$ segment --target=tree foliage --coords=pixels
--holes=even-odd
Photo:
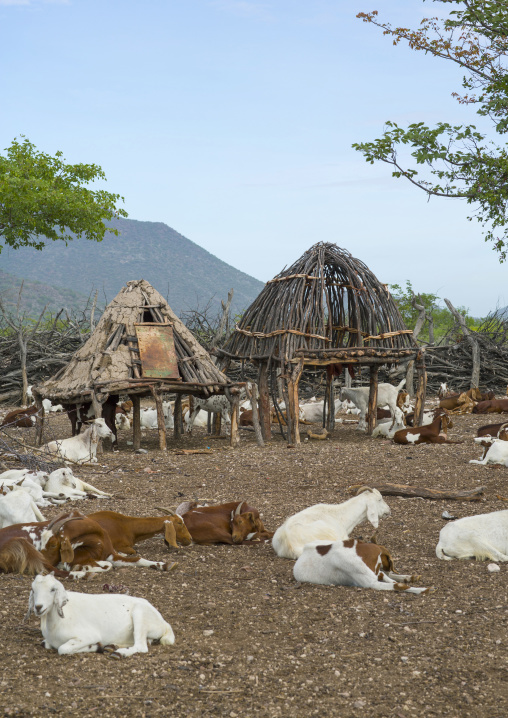
[[[86,185],[97,180],[105,180],[105,175],[100,166],[93,164],[66,164],[60,151],[53,156],[40,152],[26,137],[22,141],[14,140],[4,156],[0,156],[0,237],[5,245],[16,249],[23,246],[30,246],[40,250],[45,246],[45,239],[69,241],[73,239],[73,234],[83,236],[90,240],[101,241],[106,231],[118,234],[117,230],[105,226],[104,221],[119,216],[127,216],[126,211],[115,206],[123,197],[103,190],[91,190]]]
[[[363,154],[368,162],[382,161],[394,166],[392,176],[405,178],[430,196],[461,198],[473,207],[468,220],[477,219],[484,229],[485,241],[491,241],[502,262],[506,259],[508,248],[508,157],[506,145],[495,145],[473,125],[454,126],[442,121],[432,128],[422,122],[411,124],[405,129],[392,122],[387,122],[383,137],[372,142],[356,143],[352,146]],[[394,46],[404,41],[412,50],[425,52],[454,63],[465,71],[462,82],[465,93],[452,93],[459,103],[476,105],[478,115],[489,118],[496,133],[502,135],[508,132],[508,3],[504,0],[433,0],[459,8],[451,11],[448,19],[424,18],[417,30],[393,26],[378,20],[378,12],[358,13],[358,17],[383,29],[383,33],[392,37]],[[398,149],[403,145],[409,147],[416,166],[410,167],[398,158]],[[421,169],[427,170],[424,176],[420,176]]]
[[[439,344],[443,339],[447,338],[453,341],[457,338],[452,333],[456,326],[455,320],[448,308],[439,304],[439,297],[433,293],[423,293],[415,294],[412,283],[407,279],[405,288],[398,284],[389,285],[391,292],[406,325],[409,329],[414,329],[420,312],[418,307],[423,305],[426,315],[426,321],[422,330],[418,337],[419,341]],[[470,316],[467,307],[458,307],[458,312],[464,316],[467,327],[473,330],[477,329],[476,320]]]

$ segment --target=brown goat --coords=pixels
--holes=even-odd
[[[188,545],[192,543],[192,538],[182,518],[174,513],[161,517],[134,517],[111,511],[100,511],[88,515],[89,518],[95,521],[107,532],[111,539],[114,548],[117,552],[132,555],[137,553],[134,548],[135,544],[150,538],[158,534],[163,534],[166,545],[178,549],[178,542],[183,545]]]
[[[223,543],[230,544],[245,544],[256,543],[269,540],[274,534],[266,531],[257,509],[251,507],[245,502],[230,502],[225,504],[214,506],[198,506],[194,504],[186,505],[182,517],[195,544],[203,544]]]
[[[6,426],[8,425],[23,428],[31,428],[35,423],[35,415],[37,412],[37,407],[35,404],[27,408],[22,408],[16,409],[8,413],[4,418],[0,426]]]
[[[473,409],[473,414],[501,413],[508,413],[508,399],[495,399],[491,400],[487,400],[479,402]]]

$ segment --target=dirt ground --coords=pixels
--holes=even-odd
[[[131,595],[147,597],[173,627],[177,639],[174,647],[151,646],[149,653],[117,661],[105,655],[89,654],[62,657],[42,647],[39,620],[24,621],[31,579],[14,575],[0,576],[0,648],[1,654],[0,715],[31,716],[67,715],[138,716],[318,716],[364,717],[461,716],[500,718],[508,716],[507,655],[508,581],[506,564],[498,573],[489,573],[486,562],[437,560],[435,552],[444,509],[458,517],[507,508],[496,495],[508,496],[508,469],[469,465],[467,460],[481,456],[472,439],[478,426],[491,422],[486,417],[458,416],[449,438],[465,441],[458,445],[404,447],[369,437],[350,426],[338,426],[331,440],[305,443],[291,450],[278,434],[264,449],[257,447],[251,432],[242,432],[240,448],[230,449],[226,440],[208,437],[199,429],[164,452],[158,451],[157,431],[145,433],[142,445],[149,453],[134,456],[126,431],[120,435],[121,452],[113,455],[107,445],[96,468],[81,467],[75,473],[115,497],[67,504],[87,513],[103,508],[135,515],[158,515],[157,507],[173,507],[186,498],[218,502],[246,499],[262,512],[266,527],[274,531],[287,516],[318,502],[338,503],[348,498],[350,484],[368,484],[376,479],[436,488],[463,489],[486,486],[483,503],[387,498],[393,513],[381,521],[377,539],[392,551],[399,571],[422,574],[420,585],[437,587],[435,593],[421,596],[295,583],[292,573],[293,562],[276,557],[271,546],[190,546],[169,555],[160,536],[139,545],[141,556],[179,561],[176,569],[169,573],[130,568],[117,570],[85,582],[65,582],[68,590],[101,594],[105,583],[127,587]],[[69,436],[68,421],[62,416],[51,420],[51,435]],[[175,455],[178,448],[212,448],[213,455]],[[353,534],[371,536],[371,527],[363,523]],[[49,518],[61,512],[57,508],[42,511]]]

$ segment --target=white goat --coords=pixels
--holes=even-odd
[[[318,423],[322,421],[323,415],[323,401],[318,402],[312,400],[308,403],[304,403],[300,404],[300,419],[314,423]],[[341,399],[335,399],[334,405],[335,415],[343,408]]]
[[[96,454],[98,441],[102,438],[110,438],[114,436],[113,433],[106,424],[104,418],[100,418],[92,421],[84,432],[73,437],[61,440],[52,441],[42,447],[42,450],[60,457],[65,460],[70,460],[78,463],[97,462]]]
[[[354,527],[366,519],[371,523],[374,528],[378,528],[379,519],[390,514],[390,509],[378,490],[365,487],[358,495],[340,504],[318,504],[305,509],[287,519],[276,531],[272,540],[272,545],[277,555],[284,558],[297,559],[302,553],[304,545],[313,541],[334,541],[348,539],[350,533]]]
[[[482,460],[470,460],[468,463],[482,465],[493,464],[497,464],[505,466],[508,466],[508,442],[504,440],[496,438],[492,438],[490,447]],[[474,439],[475,443],[485,444],[488,438],[489,437],[479,437]]]
[[[128,416],[119,412],[118,414],[115,414],[115,424],[117,429],[122,430],[129,430],[131,427],[131,422]]]
[[[77,653],[100,652],[105,648],[115,647],[115,655],[126,657],[138,653],[148,653],[148,644],[157,641],[164,645],[172,645],[175,641],[173,630],[160,614],[147,600],[122,594],[91,595],[66,591],[64,587],[53,575],[37,576],[33,581],[29,599],[28,617],[32,612],[41,619],[41,628],[45,647],[57,649],[60,655],[68,655]]]
[[[355,540],[337,541],[330,544],[315,541],[304,546],[303,552],[294,565],[293,573],[296,581],[328,585],[355,586],[387,591],[402,591],[418,594],[428,592],[429,588],[417,588],[404,585],[418,577],[409,575],[400,575],[392,572],[394,568],[391,556],[384,547]]]
[[[360,411],[359,420],[359,429],[366,429],[366,417],[368,410],[370,387],[365,387],[349,388],[341,387],[340,396],[341,400],[349,400],[353,402]],[[393,419],[397,405],[397,400],[399,392],[407,380],[403,379],[397,387],[387,383],[379,383],[378,386],[376,409],[388,406]]]
[[[396,406],[395,415],[395,423],[390,419],[378,423],[378,424],[374,429],[372,435],[373,438],[379,437],[392,439],[396,431],[406,428],[403,411]]]
[[[447,524],[441,529],[436,551],[437,558],[445,560],[475,558],[479,560],[508,561],[508,510],[502,510],[463,518]]]
[[[21,523],[28,523],[42,521],[46,520],[38,508],[30,494],[22,490],[7,490],[8,494],[0,496],[0,528],[4,528],[11,525]]]
[[[89,494],[100,497],[101,496],[110,497],[111,495],[77,478],[69,468],[62,468],[54,471],[50,474],[44,488],[46,493],[59,496],[63,495],[67,498],[74,499],[80,499],[84,498]]]
[[[158,429],[157,409],[153,408],[148,408],[140,411],[140,421],[141,429]],[[163,402],[163,411],[165,419],[165,425],[166,429],[170,429],[174,427],[174,421],[170,402]]]

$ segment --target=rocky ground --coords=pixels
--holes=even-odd
[[[471,439],[486,417],[458,416],[449,437],[465,442],[457,445],[402,447],[385,440],[373,440],[351,426],[338,426],[330,441],[303,443],[299,449],[289,449],[278,434],[264,450],[256,446],[251,432],[242,432],[240,447],[232,451],[226,440],[206,437],[203,429],[159,452],[156,431],[144,435],[143,444],[149,453],[135,456],[122,433],[119,454],[103,453],[96,468],[82,467],[75,474],[113,494],[114,498],[68,504],[88,513],[101,507],[136,515],[158,514],[157,507],[172,506],[187,498],[216,502],[247,499],[262,512],[266,526],[274,531],[288,515],[317,502],[340,502],[350,497],[348,486],[383,480],[434,488],[465,489],[486,486],[483,503],[387,498],[393,513],[381,521],[377,539],[391,550],[401,573],[421,573],[421,586],[436,586],[436,593],[418,596],[351,588],[298,585],[292,577],[293,562],[276,557],[270,546],[191,546],[169,555],[160,536],[139,546],[143,557],[179,561],[174,572],[161,573],[147,569],[120,569],[88,581],[66,584],[66,589],[100,594],[105,584],[127,587],[131,595],[147,597],[173,627],[177,640],[173,647],[152,646],[149,653],[118,661],[99,653],[61,657],[43,647],[37,618],[24,623],[31,579],[9,574],[0,577],[0,649],[1,653],[0,714],[22,716],[74,715],[131,716],[314,716],[369,717],[456,716],[503,718],[508,714],[507,669],[508,574],[505,564],[498,573],[489,573],[486,562],[437,560],[435,552],[444,509],[459,517],[507,508],[498,495],[508,497],[508,470],[467,464],[481,453]],[[65,417],[53,418],[47,435],[68,436],[68,423]],[[213,454],[177,455],[176,448],[212,448]],[[354,535],[370,536],[371,528],[366,524],[358,526]],[[60,512],[54,509],[44,511],[48,518]],[[22,435],[30,440],[30,429]]]

